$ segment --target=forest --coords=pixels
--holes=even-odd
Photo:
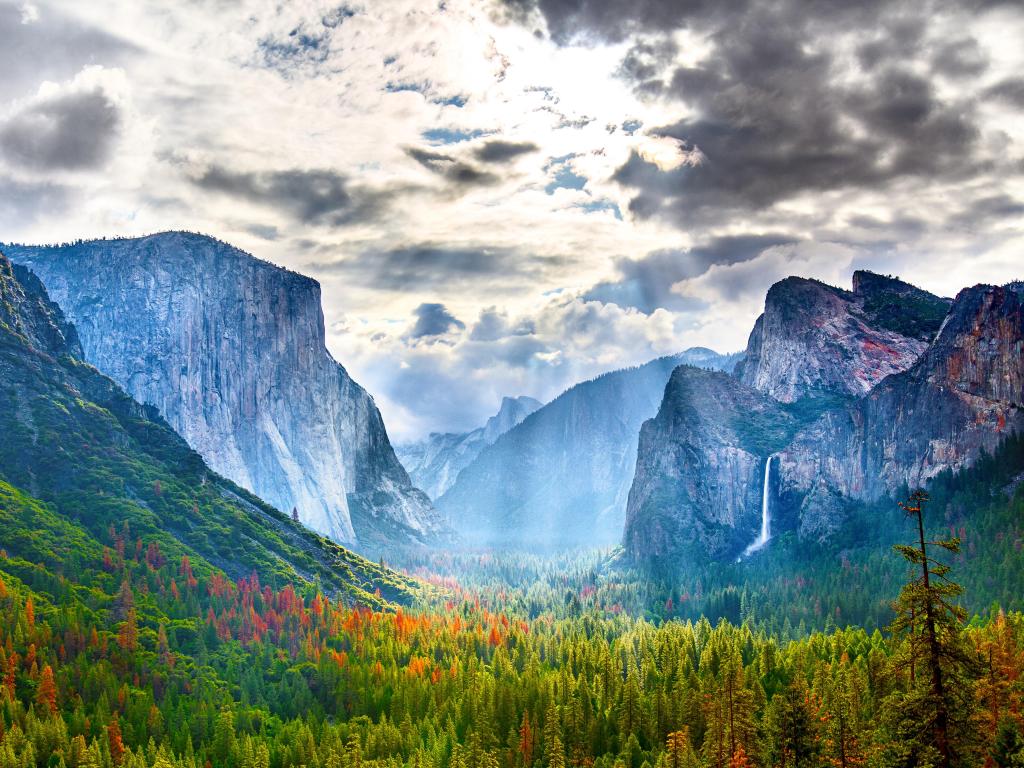
[[[827,629],[781,633],[751,612],[738,621],[635,614],[623,607],[620,597],[635,592],[627,571],[576,592],[576,585],[609,568],[598,560],[543,588],[512,585],[501,589],[436,577],[413,607],[373,609],[325,596],[315,585],[270,587],[254,575],[233,581],[216,571],[198,575],[186,555],[174,560],[128,526],[110,526],[98,562],[87,562],[87,549],[69,571],[0,551],[0,768],[222,768],[258,768],[394,766],[678,768],[685,766],[835,766],[1024,765],[1024,615],[999,609],[967,615],[953,567],[964,562],[958,536],[918,537],[914,514],[902,510],[906,542],[887,557],[904,577],[902,591],[891,596],[889,625],[870,629],[829,621]],[[4,505],[31,516],[30,501],[11,497]],[[932,501],[916,505],[924,519],[940,507]],[[492,572],[501,570],[501,557],[486,554]]]

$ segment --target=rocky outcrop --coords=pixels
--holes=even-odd
[[[773,285],[767,294],[764,313],[758,318],[749,339],[744,360],[736,370],[741,381],[781,401],[794,402],[803,397],[826,393],[856,396],[865,394],[886,376],[908,369],[922,353],[948,310],[948,302],[903,282],[867,272],[856,272],[851,293],[814,280],[791,277]]]
[[[737,556],[755,538],[760,527],[765,467],[769,456],[788,441],[796,421],[780,403],[726,374],[681,366],[673,372],[657,415],[641,427],[635,477],[629,494],[624,536],[625,550],[636,559],[671,557],[676,563]]]
[[[634,368],[612,372],[575,386],[529,416],[480,453],[476,460],[462,470],[453,486],[436,502],[464,539],[482,543],[515,543],[536,546],[609,544],[621,539],[626,502],[636,463],[638,434],[644,421],[656,413],[673,368],[690,361],[704,367],[733,368],[736,355],[722,355],[700,348]]]
[[[61,310],[49,299],[42,284],[35,275],[23,267],[13,264],[0,253],[0,329],[4,334],[4,342],[9,345],[22,345],[28,350],[54,358],[69,356],[81,358],[82,352],[75,329],[65,318]]]
[[[393,452],[379,412],[372,399],[327,352],[318,282],[272,265],[210,238],[184,233],[167,233],[138,239],[87,242],[61,247],[10,247],[10,258],[33,269],[77,328],[85,358],[125,388],[137,400],[154,405],[174,429],[217,471],[289,514],[294,508],[302,522],[342,543],[374,549],[385,541],[429,541],[444,533],[445,525],[425,494],[414,487]]]
[[[427,439],[414,443],[395,446],[396,453],[416,486],[425,491],[431,499],[437,499],[452,486],[461,470],[473,462],[482,450],[493,443],[502,435],[520,423],[543,404],[531,397],[504,397],[499,410],[485,425],[468,433],[431,433]]]
[[[927,483],[944,470],[956,471],[974,462],[983,451],[992,452],[1008,434],[1024,429],[1024,315],[1021,284],[978,286],[961,291],[951,305],[904,283],[868,273],[856,273],[852,294],[795,277],[773,286],[736,381],[703,378],[682,368],[673,376],[658,414],[642,431],[624,541],[633,557],[727,557],[757,532],[753,501],[759,497],[757,469],[772,454],[773,530],[795,531],[803,541],[825,542],[843,526],[852,502],[871,502]],[[879,378],[886,365],[902,369]],[[883,347],[892,351],[881,359],[875,353]],[[738,423],[736,414],[750,414]]]

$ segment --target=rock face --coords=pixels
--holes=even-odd
[[[637,440],[641,424],[656,413],[672,369],[689,360],[706,367],[733,368],[737,356],[722,355],[700,348],[634,368],[613,372],[575,386],[535,412],[488,447],[459,474],[455,484],[436,502],[464,539],[484,544],[513,542],[532,546],[611,544],[621,538],[628,492],[636,462]]]
[[[183,233],[167,233],[139,239],[89,242],[63,247],[9,247],[10,259],[31,267],[77,328],[85,358],[125,388],[137,400],[154,405],[175,430],[217,471],[286,512],[296,509],[301,521],[339,542],[369,548],[386,539],[424,542],[444,533],[444,525],[425,494],[413,487],[391,447],[379,412],[370,397],[326,351],[319,283],[309,278],[265,263],[214,239]]]
[[[896,492],[901,486],[922,487],[943,470],[957,470],[973,462],[983,450],[991,452],[1006,435],[1024,428],[1024,315],[1021,290],[1017,284],[1003,287],[977,286],[960,291],[934,342],[909,371],[886,378],[865,397],[829,414],[799,434],[780,456],[782,493],[790,505],[800,502],[801,532],[829,530],[823,517],[837,517],[837,507],[817,504],[815,489],[826,488],[842,497],[871,500]]]
[[[671,375],[658,414],[641,428],[635,477],[629,495],[623,543],[628,553],[638,559],[670,557],[691,561],[736,556],[752,541],[760,526],[764,472],[768,456],[791,436],[795,420],[778,402],[724,373],[679,366]]]
[[[485,425],[468,433],[431,433],[426,440],[415,443],[395,446],[396,453],[408,472],[414,484],[426,492],[431,499],[438,499],[453,485],[460,471],[474,461],[481,451],[542,406],[541,402],[529,397],[504,398],[499,411],[487,421]]]
[[[741,381],[781,401],[794,402],[808,395],[831,393],[862,396],[886,376],[906,370],[917,360],[938,328],[948,308],[948,302],[902,282],[867,272],[856,272],[851,293],[813,280],[791,277],[774,285],[767,294],[764,313],[758,318],[749,339],[744,361],[737,369]]]
[[[50,301],[42,284],[34,274],[20,265],[13,265],[4,255],[0,253],[0,330],[6,334],[3,338],[5,345],[19,347],[53,358],[68,356],[81,359],[82,351],[75,329],[66,319],[59,307]]]
[[[704,377],[682,368],[673,375],[657,417],[643,426],[624,540],[633,557],[731,557],[759,531],[753,511],[758,489],[757,469],[772,455],[773,530],[795,530],[802,540],[824,542],[842,526],[852,501],[874,501],[908,487],[921,487],[943,470],[957,470],[973,462],[983,450],[992,452],[1006,435],[1024,429],[1024,314],[1021,283],[963,289],[951,304],[901,282],[868,273],[856,273],[852,293],[793,277],[773,286],[735,379]]]

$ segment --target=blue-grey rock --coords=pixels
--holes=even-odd
[[[143,238],[83,242],[59,247],[6,247],[10,260],[30,267],[76,327],[86,360],[116,381],[138,401],[154,405],[173,428],[217,471],[285,512],[296,510],[301,522],[339,542],[375,552],[388,542],[427,542],[445,536],[448,529],[426,495],[414,487],[392,449],[380,414],[372,399],[327,352],[319,284],[315,280],[264,262],[213,238],[172,231]]]

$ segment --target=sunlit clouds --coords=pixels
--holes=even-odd
[[[478,426],[508,394],[548,399],[579,379],[702,343],[724,352],[741,348],[770,282],[792,272],[846,284],[854,267],[878,268],[947,294],[963,283],[1018,278],[1023,210],[1021,16],[1010,4],[877,4],[854,11],[781,3],[773,12],[741,2],[729,17],[704,4],[455,0],[443,2],[106,2],[0,3],[5,78],[0,79],[0,240],[41,242],[181,229],[207,232],[322,282],[329,348],[374,395],[395,438]]]

